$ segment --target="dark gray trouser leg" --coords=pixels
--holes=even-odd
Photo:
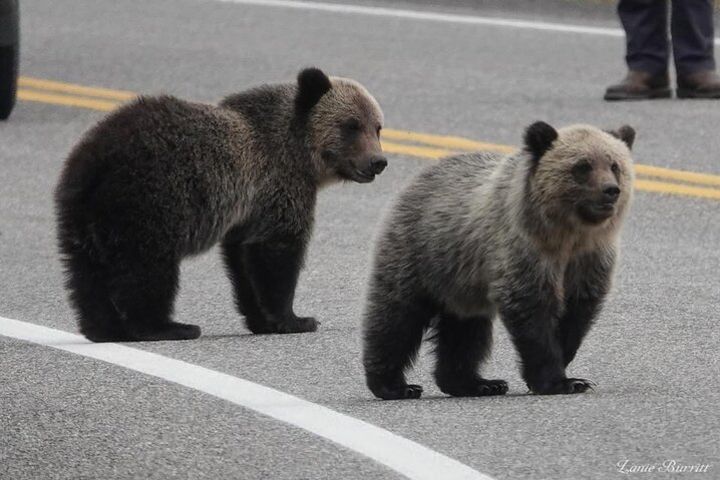
[[[621,22],[626,33],[626,62],[629,69],[646,72],[655,75],[665,73],[668,67],[670,52],[668,29],[668,6],[666,0],[620,0],[618,6],[618,12]]]
[[[713,0],[673,0],[672,5],[671,27],[674,59],[677,72],[681,75],[687,75],[695,72],[715,69],[714,48]]]

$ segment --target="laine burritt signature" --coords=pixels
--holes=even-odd
[[[711,464],[685,464],[680,461],[672,459],[663,461],[662,463],[634,463],[627,459],[619,461],[616,465],[619,472],[626,475],[644,473],[707,473],[711,468]]]

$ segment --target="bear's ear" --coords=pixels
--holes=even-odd
[[[613,131],[611,130],[606,132],[615,137],[619,139],[625,143],[629,149],[632,149],[636,134],[635,130],[631,126],[627,125],[623,125],[617,130]]]
[[[306,68],[300,72],[297,79],[298,83],[298,90],[295,102],[298,113],[303,114],[307,113],[331,87],[330,79],[319,68]]]
[[[528,126],[525,132],[524,139],[525,147],[533,156],[536,161],[540,159],[550,148],[552,144],[558,137],[558,133],[553,127],[546,123],[541,121],[538,121]]]

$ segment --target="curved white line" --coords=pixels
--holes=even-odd
[[[203,367],[149,352],[113,343],[92,343],[78,335],[0,316],[0,335],[34,343],[117,365],[132,370],[157,377],[222,399],[308,431],[368,457],[413,480],[459,479],[476,480],[492,480],[491,478],[457,461],[419,444],[376,426],[280,391]]]
[[[476,16],[427,11],[422,11],[381,7],[308,1],[280,0],[213,0],[225,3],[229,3],[273,7],[277,7],[361,15],[388,17],[449,23],[494,26],[547,31],[596,35],[614,37],[625,37],[624,30],[616,28],[595,27],[547,22]],[[715,44],[720,46],[720,38],[714,38]]]

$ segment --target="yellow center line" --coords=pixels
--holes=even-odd
[[[716,175],[677,170],[662,167],[640,164],[636,164],[635,169],[636,173],[650,177],[665,178],[684,182],[716,186],[720,186],[720,176]]]
[[[78,85],[23,76],[18,78],[18,86],[22,88],[26,88],[46,90],[56,92],[89,96],[123,101],[135,98],[137,94],[133,92],[96,87],[91,87]]]
[[[110,111],[116,109],[119,103],[84,97],[58,94],[21,88],[17,90],[17,97],[22,100],[36,102],[84,108],[103,111]]]
[[[642,164],[635,164],[634,167],[636,173],[643,176],[667,179],[677,182],[715,186],[720,186],[720,176],[665,168]],[[383,140],[382,145],[384,151],[394,154],[402,154],[434,159],[440,159],[458,153],[457,150],[434,148],[430,148],[396,143]],[[506,145],[494,144],[488,144],[480,142],[473,142],[484,145],[473,150],[492,151],[503,153],[517,151],[516,147]],[[390,135],[384,135],[385,138],[390,138]]]
[[[675,194],[720,200],[720,189],[706,188],[673,183],[660,182],[652,180],[640,179],[635,179],[635,188],[641,190],[650,192]]]
[[[91,87],[28,77],[19,77],[18,97],[22,100],[83,108],[102,111],[110,111],[118,107],[122,102],[135,98],[137,94],[130,91],[116,90],[99,87]],[[434,159],[438,159],[452,155],[460,151],[492,151],[502,153],[511,153],[518,149],[514,146],[476,141],[462,137],[431,134],[395,129],[383,129],[382,146],[387,153]],[[673,183],[647,179],[638,179],[635,184],[639,190],[699,197],[703,198],[720,199],[720,188],[712,188],[720,186],[720,175],[709,174],[678,170],[650,165],[636,164],[635,169],[638,175],[669,180]],[[708,185],[710,188],[685,184]],[[409,142],[415,145],[396,142]]]
[[[405,155],[434,159],[441,159],[457,152],[454,151],[443,149],[425,147],[410,145],[400,144],[383,140],[381,143],[383,151],[387,153]]]
[[[511,153],[517,150],[517,148],[507,145],[480,142],[460,137],[439,135],[400,130],[388,129],[384,129],[382,133],[383,138],[394,140],[405,141],[455,149],[474,151],[493,151],[501,153]]]

